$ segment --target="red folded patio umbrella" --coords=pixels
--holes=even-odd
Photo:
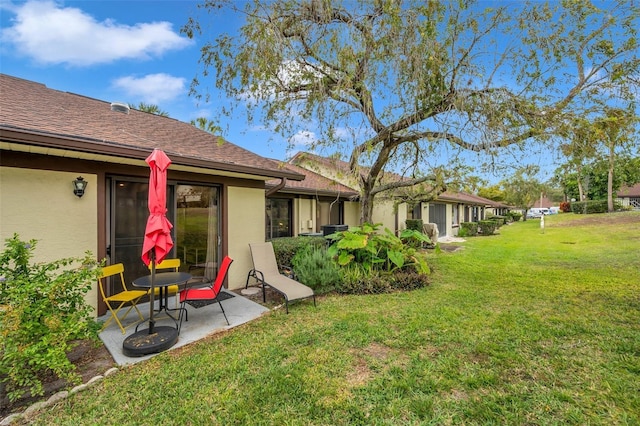
[[[148,202],[149,216],[146,226],[142,252],[142,260],[148,266],[152,260],[160,262],[165,258],[173,246],[173,242],[170,233],[173,226],[166,217],[166,193],[167,171],[171,161],[167,155],[161,150],[155,149],[145,160],[150,167],[150,172]],[[152,258],[152,254],[155,254],[155,259]]]
[[[172,160],[161,150],[155,149],[145,160],[150,167],[150,173],[148,203],[149,215],[145,231],[142,253],[142,260],[147,266],[151,265],[150,315],[149,326],[149,334],[153,333],[154,322],[153,317],[154,299],[155,265],[165,258],[173,246],[171,235],[172,225],[166,217],[166,192],[167,170]]]

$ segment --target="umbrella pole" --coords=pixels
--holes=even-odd
[[[150,250],[151,270],[151,277],[150,298],[150,302],[149,325],[149,335],[153,334],[154,331],[155,321],[153,317],[154,309],[154,297],[155,291],[154,287],[155,281],[155,273],[156,273],[155,269],[156,265],[155,261],[156,259],[155,252],[155,248]]]

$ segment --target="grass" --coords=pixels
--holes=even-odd
[[[432,286],[417,291],[387,295],[322,297],[316,309],[308,302],[294,306],[290,315],[277,311],[257,321],[181,349],[171,350],[143,363],[127,368],[31,419],[34,424],[170,424],[386,425],[393,424],[511,424],[640,425],[640,213],[597,216],[599,223],[571,214],[547,217],[544,234],[537,219],[502,227],[497,236],[469,238],[460,251],[430,255],[434,270]]]

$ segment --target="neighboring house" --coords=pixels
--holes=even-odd
[[[490,200],[476,195],[463,192],[445,191],[434,202],[429,204],[429,222],[438,224],[438,228],[440,236],[456,236],[459,228],[461,222],[476,222],[484,219],[490,208],[495,208],[500,204]]]
[[[552,202],[552,201],[545,196],[541,196],[541,198],[537,199],[536,200],[531,208],[540,209],[550,209],[553,207],[557,207],[557,203]]]
[[[310,171],[342,184],[359,194],[359,185],[354,176],[350,172],[348,163],[344,161],[334,158],[329,158],[305,152],[298,152],[289,162],[289,163]],[[407,208],[405,203],[395,207],[393,201],[380,197],[376,197],[372,218],[372,223],[382,223],[382,229],[387,228],[393,232],[396,232],[405,227],[404,221],[407,219]],[[346,224],[351,226],[359,224],[360,218],[360,204],[354,202],[353,205],[349,205],[350,209],[354,209],[350,215],[347,215],[352,218],[349,222],[347,216],[343,218]],[[384,173],[381,177],[381,181],[403,179],[399,175],[392,173]]]
[[[477,221],[485,218],[485,209],[489,208],[496,214],[504,214],[510,208],[506,205],[474,195],[461,192],[446,191],[429,202],[421,202],[412,207],[405,203],[394,205],[393,201],[386,199],[376,198],[373,213],[373,223],[383,223],[383,228],[387,228],[395,232],[406,229],[406,219],[422,219],[424,223],[437,223],[440,236],[450,236],[457,235],[457,230],[460,222]],[[350,188],[358,188],[358,184],[350,173],[348,163],[334,158],[328,158],[305,152],[299,152],[289,162],[343,184]],[[403,178],[395,173],[386,173],[381,179],[399,180]],[[357,209],[353,216],[356,223],[344,222],[350,225],[358,224],[359,218],[359,204],[353,203]],[[295,185],[307,185],[308,175],[306,180]]]
[[[640,210],[640,183],[638,183],[633,186],[623,186],[617,191],[616,195],[617,199],[623,206],[627,208],[631,208],[636,210]]]
[[[266,182],[266,223],[265,234],[267,241],[273,238],[322,233],[322,225],[338,224],[357,225],[359,220],[359,204],[357,200],[358,192],[351,188],[311,171],[289,163],[281,163],[283,168],[293,173],[297,173],[305,176],[304,181],[279,180],[275,179]]]
[[[184,268],[210,261],[217,262],[226,254],[235,260],[228,277],[228,287],[234,289],[244,286],[247,272],[252,266],[248,243],[265,240],[265,182],[274,179],[285,179],[290,183],[304,179],[303,175],[228,142],[220,143],[219,138],[186,123],[75,94],[50,89],[41,84],[0,74],[0,237],[3,241],[16,233],[24,240],[38,239],[35,262],[80,256],[89,250],[99,259],[107,259],[108,264],[124,262],[127,282],[148,272],[140,257],[144,231],[148,214],[147,204],[149,168],[144,159],[156,148],[164,150],[172,161],[168,174],[167,216],[173,224],[174,249],[171,255],[182,259]],[[71,182],[80,176],[89,183],[82,198],[75,196]],[[95,287],[88,296],[88,301],[101,314],[106,311]]]

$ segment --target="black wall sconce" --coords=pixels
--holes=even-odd
[[[74,194],[79,197],[82,197],[88,184],[89,183],[82,178],[84,177],[79,176],[78,178],[73,181]]]

